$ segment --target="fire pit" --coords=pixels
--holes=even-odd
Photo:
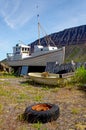
[[[36,104],[29,106],[25,109],[24,116],[24,120],[28,121],[28,123],[35,123],[39,122],[44,123],[50,122],[57,119],[59,116],[59,107],[57,105],[48,103],[39,103],[37,104]]]

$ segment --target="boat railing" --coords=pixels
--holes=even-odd
[[[13,60],[14,54],[12,53],[7,53],[7,60]]]

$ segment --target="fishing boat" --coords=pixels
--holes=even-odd
[[[23,67],[21,66],[29,66],[27,67],[36,66],[46,66],[47,62],[55,62],[60,64],[64,63],[65,55],[65,47],[58,48],[48,35],[45,36],[47,40],[47,42],[46,46],[41,45],[40,38],[40,33],[39,35],[41,26],[38,20],[38,44],[36,45],[34,45],[34,50],[35,51],[31,52],[31,46],[23,44],[24,43],[20,43],[16,44],[17,45],[13,47],[13,53],[7,53],[7,61],[8,65],[14,67],[19,66]],[[53,45],[51,46],[49,43],[49,41],[52,42]],[[39,15],[36,16],[39,17]]]
[[[64,62],[65,54],[65,47],[63,47],[59,49],[56,47],[50,46],[46,47],[40,46],[35,46],[34,51],[34,53],[30,54],[29,51],[30,47],[28,46],[23,45],[19,44],[17,44],[15,48],[14,46],[14,50],[13,53],[8,53],[7,56],[7,61],[10,66],[46,66],[47,62],[57,62],[61,64]]]

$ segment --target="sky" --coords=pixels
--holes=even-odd
[[[44,30],[45,30],[46,34],[50,34],[61,31],[65,29],[86,24],[86,0],[0,0],[0,61],[6,58],[6,54],[9,53],[13,53],[13,49],[12,48],[18,43],[23,43],[27,45],[33,42],[38,39],[38,25],[37,14],[39,14],[39,21]],[[40,33],[40,37],[42,37],[45,35],[42,31],[42,33]]]

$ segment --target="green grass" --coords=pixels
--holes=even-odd
[[[71,111],[72,114],[77,114],[81,111],[77,108],[73,108]]]
[[[71,60],[75,55],[77,55],[78,52],[79,54],[80,48],[74,48],[70,56]]]
[[[78,68],[75,72],[75,75],[73,80],[77,83],[80,84],[86,84],[86,69],[83,67]]]
[[[33,123],[33,127],[37,129],[37,130],[41,130],[42,125],[43,124],[39,122],[34,124]]]
[[[0,113],[2,113],[3,109],[3,105],[1,103],[0,105]]]
[[[83,125],[83,124],[79,122],[79,123],[76,124],[75,127],[76,130],[86,130],[86,125]]]
[[[15,75],[13,73],[3,72],[5,71],[0,71],[0,78],[12,78],[13,77],[14,79]]]
[[[43,95],[36,95],[34,98],[34,100],[38,102],[42,101]]]

